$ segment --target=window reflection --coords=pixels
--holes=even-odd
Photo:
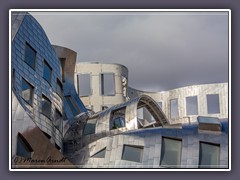
[[[143,147],[141,146],[140,146],[124,145],[123,147],[122,160],[125,160],[137,162],[142,162],[143,151]]]
[[[33,98],[33,86],[30,85],[26,80],[22,79],[22,97],[26,102],[32,106]]]
[[[181,155],[182,141],[180,140],[168,138],[162,138],[162,142],[161,155],[160,165],[171,167],[180,167],[181,163]]]
[[[51,103],[49,99],[43,95],[42,98],[42,114],[49,118],[50,120],[51,118]]]
[[[96,119],[92,119],[88,120],[83,130],[83,135],[94,134],[95,132],[96,123]]]
[[[52,69],[45,60],[44,62],[44,70],[43,77],[50,85],[51,83]]]
[[[26,42],[25,51],[25,60],[24,60],[31,68],[35,69],[35,63],[36,55],[36,51],[27,43]]]

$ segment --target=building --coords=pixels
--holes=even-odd
[[[12,12],[11,21],[11,58],[12,86],[11,148],[12,168],[221,168],[225,169],[229,168],[228,153],[228,83],[185,87],[165,92],[149,93],[136,90],[128,86],[128,72],[127,68],[119,64],[81,63],[76,64],[77,53],[67,48],[51,44],[41,26],[30,14],[23,12]],[[209,102],[217,102],[218,108],[211,109]],[[189,106],[188,102],[195,104]]]

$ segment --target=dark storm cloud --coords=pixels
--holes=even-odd
[[[90,61],[94,61],[112,63],[119,63],[128,67],[129,71],[129,86],[143,90],[155,91],[166,90],[183,86],[206,83],[227,82],[228,78],[228,15],[224,12],[198,12],[159,13],[104,13],[99,12],[97,13],[70,13],[66,14],[62,13],[35,13],[34,17],[38,20],[45,30],[51,42],[51,43],[70,48],[79,53],[77,58],[79,62]]]

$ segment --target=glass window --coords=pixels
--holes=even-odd
[[[143,151],[143,147],[141,146],[125,145],[123,147],[122,160],[125,160],[137,162],[142,162]]]
[[[18,156],[30,158],[31,156],[31,152],[32,154],[33,150],[30,145],[27,141],[23,136],[22,134],[18,133],[17,138],[17,150],[16,155]]]
[[[56,91],[59,96],[62,97],[62,85],[60,80],[58,78],[57,80],[57,90]]]
[[[92,94],[91,91],[91,79],[90,74],[79,74],[77,75],[78,85],[78,92],[79,96],[88,96]]]
[[[101,94],[104,95],[115,95],[115,86],[114,75],[113,73],[110,73],[106,74],[101,74]]]
[[[97,158],[105,158],[106,148],[105,148],[101,150],[92,156],[92,157]]]
[[[32,106],[33,98],[33,88],[34,90],[33,86],[30,85],[26,80],[22,79],[22,97],[26,102]]]
[[[179,117],[178,110],[178,99],[174,99],[170,100],[170,114],[171,118],[178,118]]]
[[[94,134],[95,132],[96,123],[96,119],[92,119],[88,120],[83,130],[83,135]]]
[[[16,80],[15,73],[15,69],[13,67],[12,74],[12,88],[15,89],[15,78]]]
[[[118,128],[125,127],[125,114],[126,108],[122,108],[120,109],[119,109],[112,111],[111,115],[110,126],[110,130],[116,129]]]
[[[161,156],[160,165],[170,167],[180,167],[181,163],[181,157],[182,141],[180,140],[168,138],[162,138]]]
[[[199,161],[199,168],[217,168],[219,164],[220,144],[212,144],[208,143],[200,142],[200,146]]]
[[[186,109],[187,115],[197,115],[198,113],[198,105],[197,96],[188,96],[190,97],[186,97]]]
[[[52,69],[46,61],[44,61],[44,67],[43,78],[50,84],[51,84],[52,70]]]
[[[111,119],[110,126],[110,130],[117,129],[123,127],[125,127],[125,118],[121,116],[119,117],[117,117],[112,120]]]
[[[67,102],[71,110],[73,115],[75,116],[79,114],[80,113],[80,109],[78,107],[76,103],[73,99],[72,96],[68,95],[70,96],[65,96]]]
[[[220,113],[219,102],[219,95],[217,94],[208,94],[207,97],[207,104],[208,114],[216,114]]]
[[[27,43],[26,42],[25,51],[25,60],[24,60],[31,68],[35,69],[35,63],[36,55],[36,51]]]
[[[200,146],[199,161],[199,168],[217,168],[219,164],[220,146],[221,145],[212,144],[208,143],[200,142]]]
[[[60,112],[60,110],[59,112],[56,108],[55,110],[54,121],[53,122],[54,126],[61,132],[62,132],[62,114]]]
[[[51,119],[51,102],[50,101],[46,96],[42,95],[42,109],[41,110],[43,111],[41,111],[43,115],[44,115],[50,119]]]

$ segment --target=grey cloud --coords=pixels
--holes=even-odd
[[[82,13],[86,15],[67,14],[53,15],[49,14],[45,15],[34,15],[43,27],[50,39],[51,43],[68,47],[78,52],[78,62],[93,61],[113,63],[119,63],[128,67],[129,71],[129,85],[135,88],[152,91],[166,90],[183,86],[206,83],[226,82],[228,79],[228,17],[226,13],[192,13],[160,13],[161,15],[154,13],[136,13],[139,15],[127,15],[123,13],[114,14],[108,13],[104,15],[99,15],[102,13]]]

